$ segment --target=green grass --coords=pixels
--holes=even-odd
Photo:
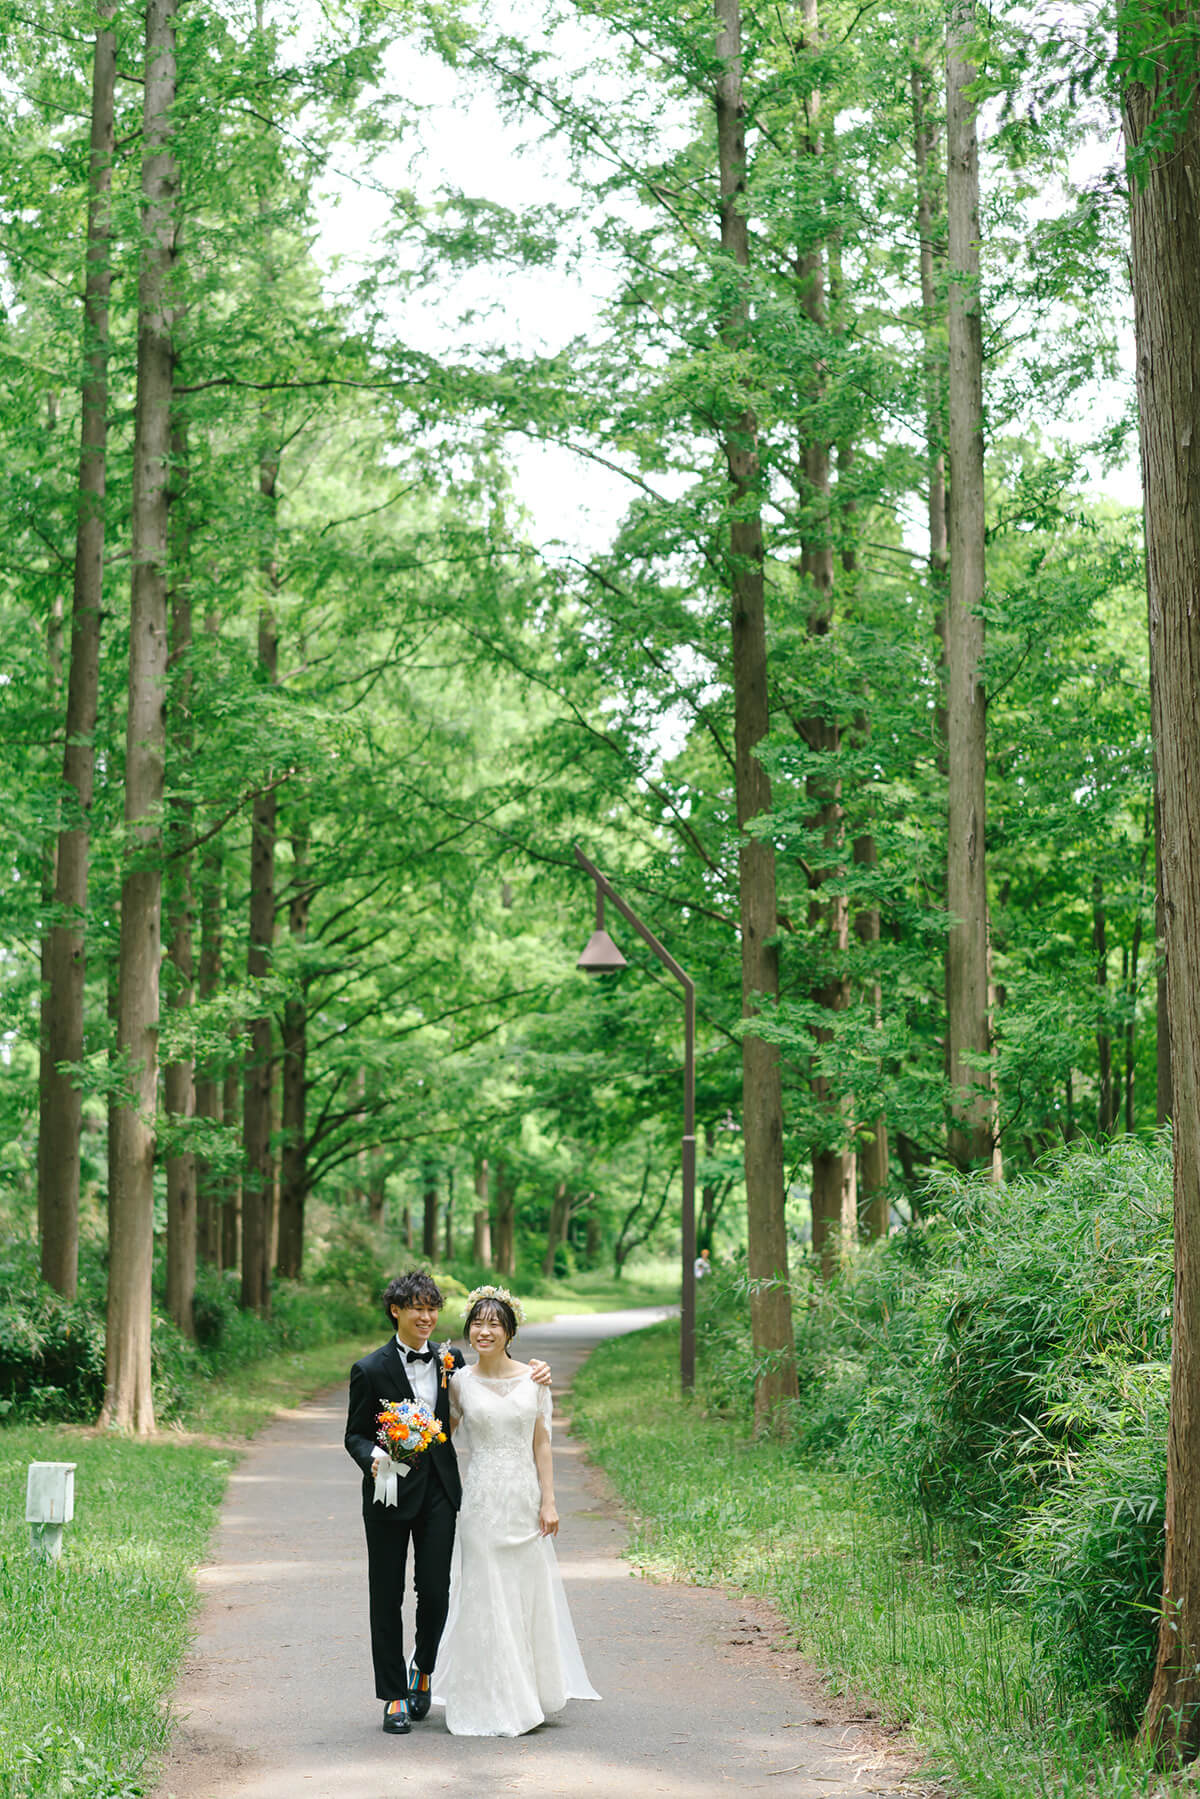
[[[382,1323],[377,1334],[367,1329],[359,1338],[344,1339],[303,1351],[284,1352],[238,1368],[205,1386],[190,1406],[182,1423],[187,1434],[201,1434],[222,1440],[237,1441],[251,1437],[279,1411],[292,1407],[301,1398],[347,1382],[351,1363],[385,1336]]]
[[[72,1794],[98,1799],[142,1792],[138,1777],[146,1757],[164,1744],[169,1724],[162,1704],[188,1640],[194,1601],[190,1572],[201,1559],[231,1461],[214,1446],[90,1436],[58,1427],[16,1427],[0,1432],[0,1476],[6,1497],[0,1540],[0,1792],[7,1796]],[[33,1460],[75,1461],[76,1521],[66,1527],[63,1557],[57,1568],[33,1561],[23,1517],[26,1467]]]
[[[1133,1745],[1110,1736],[1099,1709],[1063,1701],[1034,1671],[1028,1625],[1018,1609],[990,1601],[978,1570],[947,1542],[916,1543],[903,1526],[886,1516],[876,1493],[842,1472],[800,1461],[782,1445],[754,1441],[744,1425],[707,1414],[699,1397],[684,1402],[677,1389],[678,1327],[670,1324],[603,1344],[573,1381],[574,1427],[614,1482],[634,1517],[629,1557],[640,1571],[662,1578],[730,1586],[774,1600],[789,1624],[798,1648],[822,1670],[835,1689],[869,1693],[890,1720],[903,1723],[928,1753],[930,1767],[953,1791],[979,1799],[1142,1799],[1167,1789]]]
[[[635,1271],[618,1280],[607,1270],[596,1270],[547,1283],[537,1297],[520,1295],[527,1320],[531,1322],[544,1322],[560,1315],[576,1315],[679,1303],[680,1275],[678,1261],[665,1260],[640,1262]]]

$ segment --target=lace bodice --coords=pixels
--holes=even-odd
[[[460,1418],[455,1446],[469,1455],[464,1486],[464,1504],[479,1508],[498,1525],[503,1515],[506,1540],[536,1532],[540,1492],[533,1452],[534,1429],[539,1417],[550,1428],[552,1406],[549,1390],[534,1383],[527,1371],[499,1379],[486,1378],[470,1365],[458,1371],[450,1381],[452,1415]]]

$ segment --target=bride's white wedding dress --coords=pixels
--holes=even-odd
[[[450,1609],[432,1681],[434,1703],[445,1703],[447,1728],[455,1735],[516,1736],[531,1730],[572,1698],[600,1698],[588,1681],[570,1616],[551,1540],[539,1534],[540,1489],[533,1454],[534,1429],[539,1416],[550,1429],[551,1405],[549,1390],[534,1383],[527,1372],[490,1380],[468,1365],[450,1377],[452,1410],[460,1419],[454,1443],[469,1452],[452,1568]]]

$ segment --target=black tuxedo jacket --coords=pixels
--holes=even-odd
[[[374,1484],[371,1474],[372,1455],[377,1445],[377,1416],[384,1402],[417,1398],[408,1376],[406,1364],[395,1337],[353,1365],[350,1375],[348,1417],[344,1441],[347,1451],[363,1471],[363,1507],[374,1506]],[[412,1461],[408,1475],[399,1477],[397,1508],[385,1508],[397,1520],[415,1518],[426,1501],[430,1481],[438,1482],[456,1511],[461,1504],[461,1483],[450,1431],[449,1394],[437,1362],[438,1377],[436,1414],[448,1441],[432,1446]],[[453,1351],[456,1370],[464,1364],[461,1352]]]

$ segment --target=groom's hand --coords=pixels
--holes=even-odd
[[[552,1374],[550,1366],[546,1363],[537,1359],[531,1359],[529,1366],[532,1380],[536,1383],[543,1386],[550,1386],[552,1382]]]

